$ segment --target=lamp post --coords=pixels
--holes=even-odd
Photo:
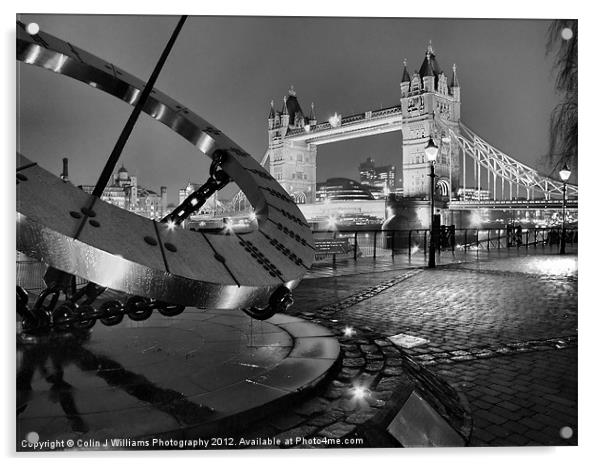
[[[435,252],[436,246],[434,243],[434,205],[435,183],[435,164],[439,149],[433,140],[431,136],[425,148],[425,153],[428,161],[430,162],[431,166],[429,177],[431,178],[431,225],[430,238],[429,251],[428,268],[435,268]]]
[[[560,177],[563,182],[563,193],[562,216],[562,228],[560,242],[560,254],[562,255],[566,254],[565,247],[566,249],[566,185],[569,178],[571,174],[571,172],[566,162],[564,166],[559,172]]]

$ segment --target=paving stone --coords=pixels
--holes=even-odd
[[[333,387],[338,388],[346,388],[350,387],[350,386],[349,382],[343,382],[336,379],[333,379],[330,383]]]
[[[496,405],[498,406],[493,406],[490,410],[491,413],[501,417],[504,419],[517,421],[523,417],[521,413],[516,411],[511,411],[501,407],[502,406]]]
[[[360,349],[365,353],[374,353],[379,351],[379,347],[375,345],[371,344],[367,345],[360,345]]]
[[[339,344],[341,348],[342,349],[346,351],[358,351],[358,346],[357,344],[343,343],[339,343]]]
[[[534,442],[538,445],[552,445],[559,440],[556,438],[552,438],[548,435],[545,434],[540,431],[528,431],[523,435]]]
[[[507,420],[505,418],[497,415],[487,410],[475,410],[474,413],[475,416],[478,415],[478,417],[492,424],[498,425],[503,423]]]
[[[368,388],[374,388],[373,386],[378,374],[374,374],[365,372],[363,372],[359,374],[359,376],[354,380],[353,384]]]
[[[505,409],[512,411],[516,411],[521,409],[521,406],[518,405],[509,401],[502,401],[504,402],[499,403],[498,407],[499,406]]]
[[[346,416],[342,411],[338,410],[332,410],[328,412],[308,420],[307,423],[309,425],[321,427],[335,423],[342,419]]]
[[[387,358],[386,361],[386,365],[389,367],[398,366],[402,366],[403,364],[403,360],[399,358]]]
[[[397,377],[383,377],[377,385],[377,390],[384,390],[382,391],[395,390],[402,383],[407,380],[407,378]]]
[[[400,375],[404,374],[405,370],[401,367],[387,367],[383,370],[383,374],[389,376],[393,376]]]
[[[398,350],[392,347],[382,347],[381,350],[384,355],[389,356],[396,357],[400,354]]]
[[[330,438],[341,438],[350,433],[355,429],[355,425],[342,422],[338,422],[331,425],[321,430],[318,434],[320,436],[324,436]]]
[[[384,362],[382,361],[370,361],[366,364],[365,369],[366,371],[377,372],[382,370],[384,366]]]
[[[486,430],[482,429],[475,429],[472,435],[470,444],[473,445],[475,441],[475,440],[480,443],[486,444],[490,442],[496,438],[495,435],[492,434]]]
[[[330,387],[324,392],[323,397],[330,400],[332,400],[337,399],[344,395],[344,390],[341,388]]]
[[[344,358],[342,362],[343,367],[349,367],[353,368],[360,367],[364,366],[366,362],[364,358],[358,358],[360,357],[356,358]]]
[[[492,425],[487,428],[488,432],[492,434],[498,438],[505,438],[512,433],[507,429],[499,425]]]
[[[503,424],[502,427],[510,431],[520,435],[520,434],[524,434],[529,428],[523,424],[520,423],[515,421],[508,421]]]
[[[480,398],[480,400],[482,400],[490,405],[495,405],[503,401],[502,400],[502,399],[498,397],[487,395],[482,395]]]
[[[473,402],[472,402],[471,406],[481,409],[487,410],[491,408],[493,405],[482,400],[477,400]]]
[[[373,417],[377,411],[376,409],[365,409],[367,410],[362,410],[355,413],[349,416],[344,421],[351,424],[362,424]]]
[[[371,407],[380,408],[384,407],[391,397],[393,392],[391,391],[372,391],[369,396],[367,400]]]
[[[391,342],[387,340],[382,340],[378,339],[374,341],[375,344],[381,347],[393,346]]]
[[[339,373],[337,376],[338,379],[344,382],[349,381],[353,379],[358,375],[360,371],[359,369],[344,367]]]

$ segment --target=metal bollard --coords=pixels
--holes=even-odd
[[[375,230],[373,238],[373,258],[375,261],[376,257],[376,237],[377,233]]]

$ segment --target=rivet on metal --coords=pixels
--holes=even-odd
[[[158,243],[156,239],[150,236],[145,236],[144,239],[144,241],[148,244],[152,246],[156,246]]]

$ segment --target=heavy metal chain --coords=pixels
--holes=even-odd
[[[210,167],[210,176],[206,182],[194,192],[187,197],[179,206],[161,220],[164,223],[172,223],[178,226],[191,215],[200,209],[212,195],[223,188],[231,181],[229,176],[221,169],[221,165],[226,155],[223,151],[216,151]]]
[[[159,301],[138,296],[129,297],[124,303],[118,300],[105,300],[98,308],[92,305],[96,298],[103,292],[104,288],[89,282],[85,287],[55,308],[61,292],[59,288],[55,287],[44,290],[31,310],[27,305],[28,298],[26,292],[21,288],[17,286],[17,312],[21,315],[23,331],[27,333],[46,332],[50,330],[66,331],[75,330],[86,330],[92,328],[99,319],[104,325],[111,326],[121,323],[126,314],[133,321],[140,321],[148,319],[156,309],[161,314],[170,318],[184,312],[185,306],[170,304]],[[82,297],[86,298],[80,303]]]

